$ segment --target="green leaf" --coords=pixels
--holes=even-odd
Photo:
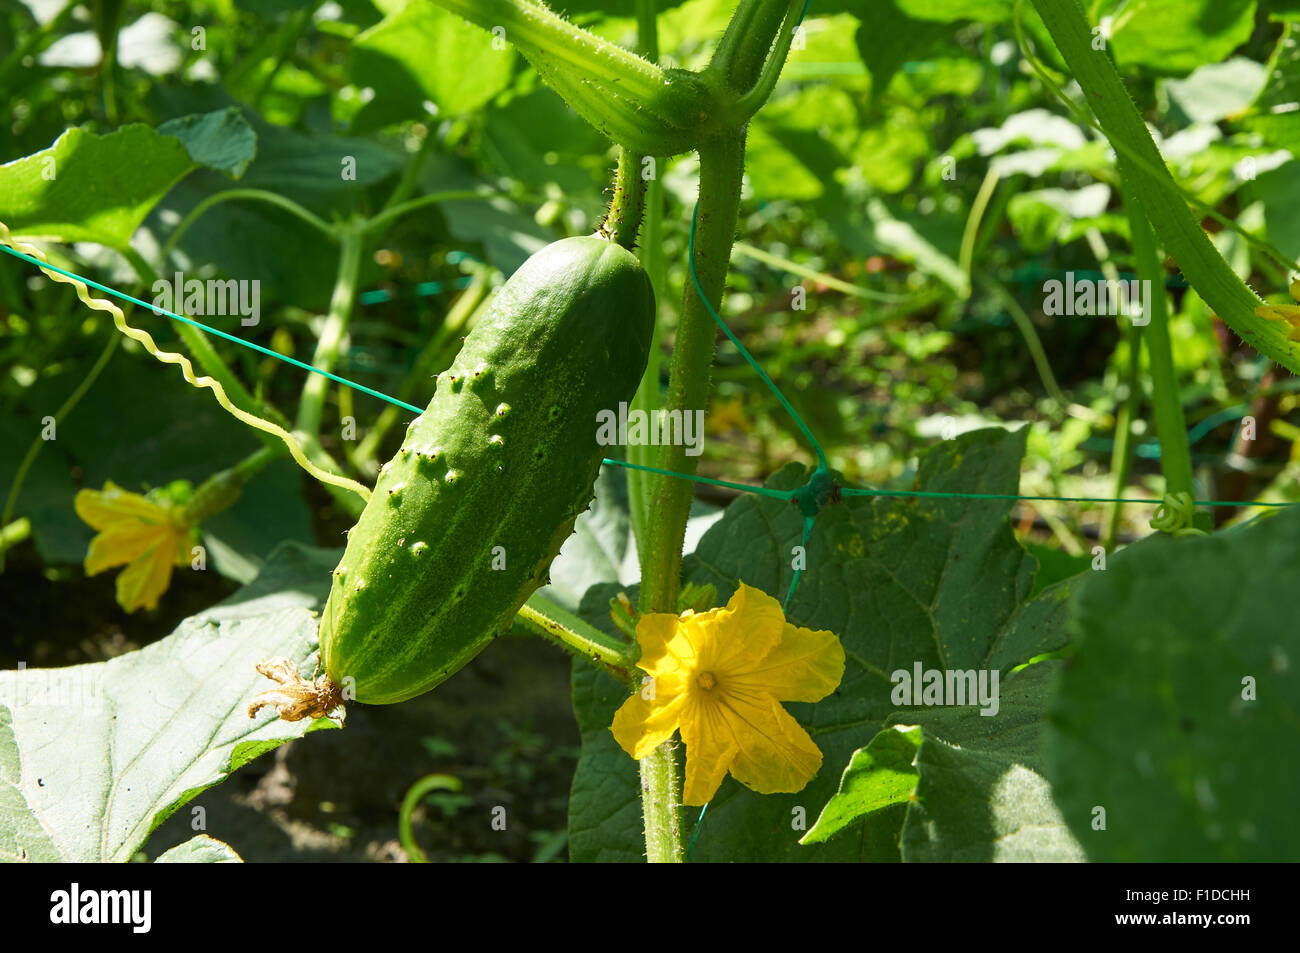
[[[1185,75],[1205,64],[1220,63],[1229,58],[1234,50],[1249,39],[1255,22],[1256,0],[1146,0],[1142,3],[1131,5],[1117,16],[1111,41],[1117,63],[1122,67],[1139,66],[1165,75]]]
[[[247,122],[238,107],[231,107],[224,110],[182,117],[164,123],[158,127],[159,134],[178,138],[184,143],[191,158],[196,162],[236,180],[242,176],[255,157],[257,149],[257,135]]]
[[[200,834],[188,841],[170,849],[156,859],[154,863],[242,863],[242,858],[228,845],[205,834]]]
[[[1300,829],[1294,822],[1295,793],[1300,783],[1300,670],[1296,620],[1300,615],[1300,595],[1290,574],[1300,542],[1300,511],[1291,509],[1209,537],[1150,537],[1120,552],[1105,571],[1089,574],[1077,593],[1070,626],[1079,641],[1077,652],[1065,668],[1050,712],[1048,774],[1065,817],[1092,861],[1281,861],[1300,856]]]
[[[427,116],[424,101],[433,101],[442,117],[464,115],[481,108],[508,85],[515,61],[514,47],[427,0],[415,0],[356,38],[352,45],[351,79],[356,86],[375,89],[375,97],[361,109],[353,123],[354,130],[372,129],[402,120]]]
[[[891,672],[921,662],[926,669],[996,669],[1002,672],[1064,644],[1065,587],[1055,587],[1025,606],[1036,564],[1019,546],[1010,530],[1008,501],[851,496],[822,512],[808,545],[806,572],[786,614],[793,624],[837,633],[847,650],[848,668],[838,692],[818,703],[787,706],[824,752],[823,769],[801,793],[760,796],[728,778],[710,805],[692,856],[696,860],[896,860],[903,813],[898,805],[856,822],[852,834],[812,847],[799,846],[798,816],[814,814],[833,796],[843,766],[888,723],[927,724],[932,711],[899,709],[891,700]],[[569,804],[572,859],[638,859],[642,854],[637,766],[616,744],[607,727],[625,695],[621,685],[584,667],[575,669],[574,702],[584,743]],[[741,580],[781,598],[791,582],[790,551],[802,537],[801,518],[791,505],[767,498],[743,497],[731,504],[684,564],[687,580],[717,586],[719,604],[727,599]],[[1015,493],[1025,433],[993,429],[969,433],[937,445],[922,456],[917,483],[928,491]],[[597,586],[583,598],[582,616],[609,632],[608,591]],[[770,478],[767,485],[790,490],[808,479],[805,468],[791,464]],[[939,725],[958,734],[974,727],[955,719]],[[975,724],[988,732],[989,718],[975,716]],[[696,816],[692,810],[683,825],[689,832]]]
[[[1287,23],[1269,62],[1267,86],[1255,105],[1255,113],[1241,121],[1244,127],[1259,134],[1269,145],[1288,149],[1294,154],[1300,154],[1300,111],[1296,111],[1293,104],[1300,100],[1300,25]]]
[[[255,757],[307,732],[333,726],[327,719],[287,723],[265,710],[251,721],[245,709],[253,696],[273,685],[253,669],[260,659],[283,656],[303,665],[315,648],[317,616],[302,605],[306,593],[318,608],[329,585],[321,551],[286,546],[273,561],[277,588],[270,594],[242,591],[215,607],[183,621],[171,635],[143,649],[105,662],[48,670],[33,669],[0,673],[0,857],[11,860],[96,862],[129,860],[162,821],[198,794]]]
[[[950,32],[945,24],[932,20],[915,19],[902,11],[897,0],[878,0],[864,12],[856,34],[858,50],[871,75],[871,91],[873,99],[878,101],[885,93],[893,77],[908,60],[921,59],[936,43]],[[889,37],[892,42],[880,42],[880,37]]]
[[[1044,777],[1040,741],[1052,673],[1061,663],[1041,662],[1008,676],[1000,687],[999,707],[995,717],[985,717],[977,706],[938,708],[902,713],[890,719],[890,725],[920,723],[925,735],[916,759],[918,781],[903,828],[901,848],[904,861],[1055,862],[1084,860],[1082,848],[1072,837]]]
[[[49,148],[0,167],[0,209],[4,209],[4,221],[15,234],[64,242],[89,241],[123,249],[151,209],[195,164],[182,142],[140,123],[100,136],[78,128],[67,129]]]
[[[1264,89],[1268,73],[1263,64],[1241,57],[1235,57],[1225,62],[1208,64],[1198,68],[1183,80],[1168,80],[1165,86],[1171,100],[1192,120],[1198,122],[1215,122],[1245,110],[1256,100]]]
[[[1051,799],[1049,786],[1040,774],[1039,737],[1048,684],[1057,663],[1041,663],[1011,675],[1001,689],[996,717],[985,717],[976,706],[907,711],[894,716],[869,745],[854,752],[837,791],[801,844],[825,841],[859,819],[897,804],[908,805],[900,846],[905,861],[1077,861],[1084,858]]]
[[[1259,174],[1254,184],[1255,195],[1262,201],[1269,239],[1293,259],[1300,259],[1300,161],[1291,160],[1275,169]]]
[[[813,827],[800,840],[801,844],[821,843],[864,816],[907,801],[916,788],[917,772],[913,763],[923,740],[923,730],[918,726],[899,726],[880,731],[870,744],[855,751],[841,778],[839,789],[822,810]]]

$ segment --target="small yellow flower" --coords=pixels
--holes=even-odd
[[[685,805],[703,805],[712,798],[728,771],[740,782],[762,794],[800,791],[820,769],[822,752],[779,702],[820,700],[837,687],[844,673],[845,654],[839,639],[830,632],[808,630],[787,623],[779,603],[766,593],[742,583],[725,607],[698,613],[642,615],[636,630],[642,655],[637,665],[653,679],[642,691],[629,698],[617,712],[610,728],[619,744],[634,758],[642,759],[679,729],[686,749]]]
[[[84,564],[87,574],[94,575],[117,566],[126,565],[116,582],[116,600],[128,613],[140,608],[153,609],[170,584],[173,566],[188,563],[193,536],[191,526],[185,521],[183,507],[163,497],[156,500],[123,489],[109,481],[101,491],[82,489],[75,497],[74,505],[79,518],[100,532],[92,539]]]
[[[1287,340],[1300,341],[1300,306],[1286,305],[1261,305],[1255,309],[1256,315],[1271,320],[1284,321],[1292,327]],[[1291,281],[1290,290],[1293,297],[1300,302],[1300,279]]]

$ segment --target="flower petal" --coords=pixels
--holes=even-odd
[[[78,516],[94,529],[101,530],[125,519],[139,519],[149,523],[166,523],[166,511],[164,507],[150,501],[141,495],[124,490],[107,480],[102,491],[86,489],[80,490],[74,498],[74,508]]]
[[[157,544],[167,542],[171,535],[167,527],[129,520],[116,523],[98,534],[92,540],[84,561],[86,574],[93,575],[113,567],[129,563],[142,556]]]
[[[678,639],[679,617],[665,613],[648,613],[640,617],[637,626],[637,640],[641,650],[638,667],[652,676],[660,676],[682,668],[682,661],[678,653],[685,651],[688,656],[694,656],[688,642],[684,644]]]
[[[716,698],[701,701],[693,698],[683,714],[681,721],[681,735],[686,747],[686,777],[683,792],[683,804],[695,806],[704,805],[714,796],[738,754],[740,741],[735,735],[730,717]]]
[[[712,610],[695,618],[712,623],[712,638],[700,654],[700,669],[724,675],[754,666],[779,644],[785,622],[779,602],[761,590],[741,582],[725,608]]]
[[[655,698],[645,700],[640,692],[629,697],[615,714],[610,729],[619,745],[632,757],[639,760],[647,756],[657,746],[671,737],[678,727],[681,714],[686,704],[686,695],[680,691],[680,680],[671,675],[655,676]]]
[[[740,741],[739,750],[730,766],[731,773],[739,781],[759,793],[792,793],[803,789],[820,768],[823,758],[821,751],[798,722],[771,695],[743,692],[727,692],[723,709],[729,726]]]
[[[785,623],[781,643],[760,660],[750,666],[729,673],[728,685],[737,685],[751,692],[768,694],[781,701],[816,702],[834,691],[842,679],[845,668],[845,651],[839,639],[832,632],[808,629]]]
[[[140,608],[151,609],[156,607],[160,598],[169,586],[173,567],[172,559],[173,551],[168,540],[160,540],[143,555],[133,561],[119,575],[116,582],[116,596],[118,602],[128,613]]]

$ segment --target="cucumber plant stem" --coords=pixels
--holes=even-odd
[[[1125,370],[1127,394],[1116,416],[1115,441],[1112,454],[1111,467],[1115,480],[1113,496],[1117,500],[1123,498],[1131,468],[1133,445],[1133,425],[1137,412],[1141,395],[1140,377],[1142,340],[1141,328],[1130,321],[1126,330],[1126,337],[1128,344],[1128,364]],[[1113,549],[1117,542],[1121,523],[1123,503],[1112,504],[1107,532],[1102,541],[1103,547],[1108,551]]]
[[[667,265],[662,245],[663,209],[663,190],[658,175],[659,157],[650,157],[655,172],[645,184],[643,223],[639,257],[650,279],[655,295],[655,320],[647,366],[632,402],[632,409],[649,413],[655,410],[659,402],[661,323],[667,291]],[[631,523],[638,556],[643,565],[648,553],[648,528],[651,521],[649,474],[631,468],[626,473]],[[659,54],[657,27],[656,0],[636,0],[638,53],[652,61],[657,61]],[[651,465],[652,448],[644,444],[626,447],[627,460],[636,465]]]
[[[744,165],[744,131],[731,138],[714,141],[700,151],[701,165],[697,230],[693,266],[701,288],[719,314],[738,213]],[[692,482],[656,476],[650,485],[655,517],[647,528],[648,550],[643,566],[640,611],[676,614],[685,528],[693,497]],[[706,408],[709,394],[709,376],[718,328],[695,287],[687,281],[671,360],[666,409],[685,413]],[[640,762],[646,852],[648,862],[681,862],[683,858],[679,779],[673,743],[669,740]],[[663,446],[657,464],[659,468],[693,475],[698,458],[686,455],[684,446]]]
[[[1164,274],[1159,259],[1151,226],[1131,188],[1121,159],[1121,174],[1125,183],[1124,204],[1128,215],[1139,280],[1149,289],[1145,303],[1148,322],[1144,329],[1153,387],[1153,408],[1161,450],[1161,465],[1168,493],[1194,493],[1193,473],[1179,388],[1173,362]]]
[[[606,216],[599,229],[599,234],[629,250],[634,248],[641,225],[644,208],[646,185],[640,173],[642,157],[625,147],[619,147],[612,198]]]
[[[322,329],[312,361],[313,367],[332,372],[352,313],[360,267],[362,248],[362,232],[360,226],[355,226],[341,231],[339,262],[328,315]],[[322,375],[310,374],[304,384],[296,421],[296,429],[313,438],[318,438],[322,419],[324,401],[330,380]]]
[[[702,148],[697,231],[693,268],[709,304],[719,313],[737,218],[744,160],[744,136],[741,132],[730,139],[716,141]],[[693,484],[686,480],[656,477],[652,484],[653,507],[656,517],[648,531],[649,545],[640,594],[640,611],[676,613],[685,527],[693,496]],[[707,407],[710,371],[718,328],[696,289],[689,281],[685,286],[671,362],[666,408],[684,414]],[[657,467],[678,473],[694,474],[698,458],[687,455],[683,446],[666,446],[660,449]]]

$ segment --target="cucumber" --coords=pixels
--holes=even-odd
[[[603,450],[596,444],[597,414],[632,398],[646,366],[654,321],[654,298],[650,281],[634,255],[614,243],[593,236],[558,240],[530,257],[506,283],[466,339],[451,367],[438,377],[434,395],[424,413],[411,424],[400,450],[382,469],[371,499],[350,532],[323,614],[319,643],[327,676],[361,703],[385,704],[403,701],[433,688],[460,669],[509,626],[522,603],[548,579],[549,566],[590,501]]]

